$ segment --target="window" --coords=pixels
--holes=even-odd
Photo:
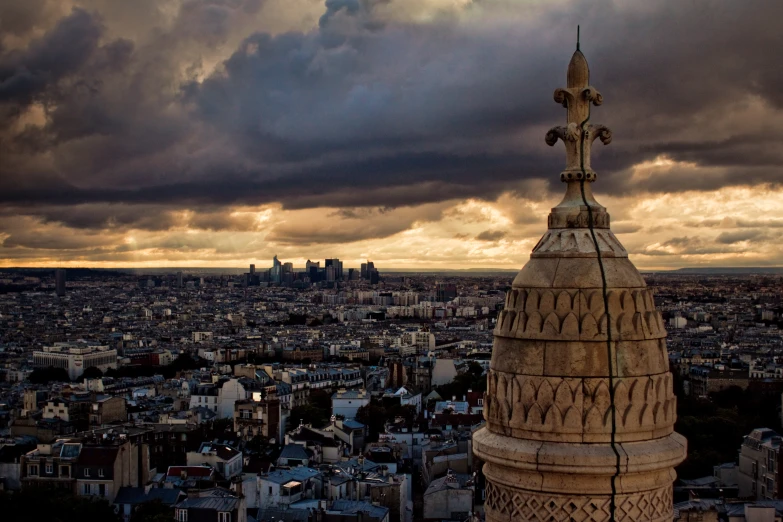
[[[30,465],[28,469],[28,475],[33,476],[37,476],[38,474],[38,466],[36,465]]]
[[[68,466],[61,466],[60,469],[60,475],[63,477],[69,477],[70,475],[70,470]]]
[[[106,495],[106,488],[105,484],[99,484],[98,488],[99,492],[99,494],[101,497],[105,497]]]
[[[45,473],[48,474],[53,474],[53,465],[51,464],[46,464],[45,467]]]
[[[98,472],[98,476],[102,478],[103,476],[104,478],[104,470],[103,468],[99,468]]]
[[[84,496],[90,495],[90,485],[88,484],[83,484],[82,491]]]
[[[229,512],[219,512],[218,522],[231,522],[231,513]]]
[[[90,469],[88,468],[84,468],[84,477],[90,477]]]
[[[177,509],[176,511],[176,515],[175,517],[177,522],[187,522],[188,518],[187,517],[187,509]]]
[[[481,398],[477,400],[477,405],[479,406],[483,406],[483,398]]]
[[[273,490],[272,486],[269,486],[268,490],[268,494],[271,495],[273,494]]]

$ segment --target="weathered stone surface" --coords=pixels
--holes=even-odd
[[[569,67],[567,88],[557,90],[554,97],[568,109],[568,125],[552,129],[545,139],[551,146],[560,139],[566,144],[567,162],[560,179],[567,183],[566,196],[549,214],[549,228],[513,282],[497,322],[484,413],[488,425],[474,434],[474,453],[482,459],[487,480],[486,514],[489,521],[609,521],[614,511],[614,521],[670,521],[672,517],[672,483],[675,478],[674,467],[685,458],[686,440],[673,431],[676,418],[676,401],[669,372],[664,323],[646,283],[609,227],[609,213],[594,199],[590,186],[596,175],[590,166],[590,149],[595,138],[609,144],[611,133],[604,125],[588,124],[589,104],[600,105],[603,97],[589,84],[589,72],[583,55],[577,50]]]

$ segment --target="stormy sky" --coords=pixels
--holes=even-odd
[[[574,48],[577,23],[582,26],[582,47],[591,65],[591,83],[604,94],[604,103],[592,116],[615,132],[609,147],[597,145],[593,165],[600,177],[593,190],[612,215],[613,228],[640,268],[695,266],[783,265],[783,72],[778,55],[783,49],[783,1],[769,0],[157,0],[5,0],[0,11],[0,265],[13,266],[268,266],[274,254],[301,267],[307,258],[341,257],[351,267],[370,257],[380,267],[520,267],[545,229],[547,212],[561,197],[562,144],[550,149],[543,141],[547,128],[564,122],[566,112],[552,100],[552,90],[565,85],[565,70]]]

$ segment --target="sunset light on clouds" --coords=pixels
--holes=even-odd
[[[716,1],[705,11],[698,2],[391,0],[70,0],[13,0],[0,5],[0,118],[6,123],[0,130],[0,262],[3,266],[212,267],[268,266],[273,255],[302,267],[307,259],[338,257],[352,268],[370,257],[380,268],[520,268],[546,228],[546,213],[562,198],[563,151],[544,144],[546,129],[564,122],[564,110],[552,101],[552,91],[563,84],[566,61],[573,51],[576,25],[582,25],[582,48],[589,56],[595,85],[601,86],[605,102],[595,113],[615,132],[611,145],[594,150],[595,197],[611,213],[613,229],[639,269],[668,269],[689,266],[778,266],[783,264],[783,123],[783,72],[768,55],[781,45],[777,23],[783,13],[783,3]]]

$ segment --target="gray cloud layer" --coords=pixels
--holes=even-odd
[[[583,24],[583,48],[594,68],[593,81],[607,100],[594,116],[615,130],[614,144],[599,153],[594,165],[602,174],[601,192],[708,190],[724,185],[778,183],[782,178],[781,120],[783,71],[769,54],[783,45],[777,24],[783,15],[783,3],[774,1],[644,2],[621,6],[609,0],[586,0],[506,11],[503,2],[478,2],[459,15],[446,13],[425,23],[388,17],[389,0],[328,0],[316,28],[276,35],[248,30],[245,20],[264,6],[259,0],[194,0],[178,5],[168,21],[134,42],[106,26],[122,2],[90,2],[57,19],[45,1],[19,0],[0,13],[0,27],[30,41],[26,47],[0,51],[0,116],[11,124],[0,132],[0,202],[83,229],[121,222],[155,230],[169,221],[148,219],[152,208],[186,208],[281,202],[286,208],[396,206],[466,197],[493,198],[525,178],[556,180],[563,154],[542,144],[545,129],[564,120],[565,112],[550,100],[553,88],[563,85],[576,23]],[[712,170],[705,177],[678,170],[630,183],[629,167],[662,154]],[[44,107],[45,125],[23,125],[26,110],[33,106]],[[230,55],[211,73],[207,63],[232,44]],[[138,2],[151,18],[160,14],[162,7],[154,2]],[[69,211],[70,206],[86,204],[100,211]],[[240,26],[246,33],[238,45],[231,40]],[[498,232],[486,231],[479,239],[498,240]],[[721,241],[729,245],[741,239],[725,235]],[[768,115],[765,121],[755,117],[757,109]],[[383,224],[378,232],[397,229]],[[137,26],[125,34],[141,34]]]

